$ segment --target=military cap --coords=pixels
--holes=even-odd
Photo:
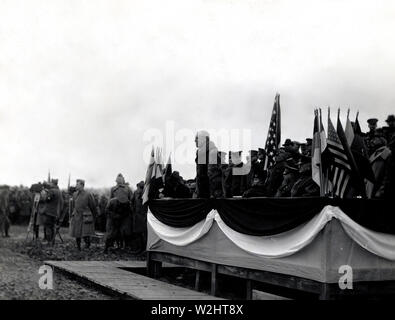
[[[379,120],[375,118],[371,118],[367,120],[367,123],[370,125],[375,125],[378,121]]]
[[[58,185],[58,179],[52,179],[51,181],[54,185]]]
[[[292,143],[291,139],[287,138],[289,139],[286,139],[283,145],[283,146],[287,146],[292,145]]]
[[[258,153],[261,154],[266,154],[266,150],[262,148],[258,148]]]
[[[389,115],[385,121],[388,123],[389,122],[394,122],[395,120],[395,115],[391,114],[392,115]]]
[[[306,143],[307,145],[311,145],[312,143],[312,139],[310,138],[306,138]]]
[[[141,181],[135,186],[140,187],[144,187],[145,183],[144,181]]]
[[[81,184],[85,185],[85,180],[81,179],[77,179],[76,181],[77,185],[79,183],[83,183]]]
[[[50,188],[51,187],[50,182],[44,181],[42,185],[43,185],[44,188]]]

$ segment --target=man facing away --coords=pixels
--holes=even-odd
[[[48,188],[42,192],[42,197],[41,201],[45,204],[39,207],[43,209],[39,212],[40,216],[40,223],[44,228],[45,239],[50,246],[54,245],[55,239],[55,225],[59,218],[60,218],[60,214],[63,209],[63,198],[58,186],[58,180],[54,178],[48,186]]]
[[[9,191],[8,186],[0,186],[0,233],[5,237],[9,237],[9,231],[10,223],[8,215],[8,207]]]
[[[95,231],[94,226],[94,218],[97,214],[97,208],[93,196],[88,192],[84,189],[85,185],[85,181],[79,178],[76,182],[76,191],[73,195],[72,208],[72,212],[70,224],[70,236],[75,238],[78,250],[81,250],[81,239],[83,238],[85,243],[85,247],[88,248],[90,247],[90,236],[94,235]]]
[[[131,246],[132,224],[132,217],[131,204],[133,193],[129,186],[126,182],[121,172],[116,178],[116,186],[112,187],[110,194],[111,210],[106,212],[109,214],[107,215],[108,221],[107,225],[109,230],[110,229],[114,231],[108,233],[109,239],[108,245],[111,245],[112,240],[119,240],[119,246],[122,247]],[[116,219],[112,219],[111,216],[116,217]],[[118,201],[113,201],[114,198]]]
[[[146,204],[143,204],[142,197],[144,190],[144,181],[140,181],[136,186],[137,188],[134,193],[132,201],[132,206],[134,215],[133,226],[133,234],[138,247],[136,253],[140,253],[144,251],[146,247],[147,237],[147,214],[148,208]]]

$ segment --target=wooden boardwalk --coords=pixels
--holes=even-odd
[[[204,293],[173,285],[132,272],[122,269],[142,268],[146,267],[146,261],[45,261],[45,264],[51,266],[57,270],[72,276],[84,282],[89,283],[106,291],[117,295],[127,299],[150,300],[223,300],[220,298],[211,296]],[[170,267],[170,265],[164,265],[164,267]]]

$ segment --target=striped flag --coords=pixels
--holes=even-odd
[[[275,156],[280,144],[281,140],[281,122],[280,99],[280,95],[277,93],[275,97],[275,101],[274,104],[270,123],[265,148],[266,152],[265,167],[264,165],[265,170],[271,167],[275,164]]]
[[[328,129],[327,148],[331,166],[330,170],[329,179],[332,185],[333,194],[343,199],[345,193],[349,186],[351,174],[351,167],[350,162],[347,156],[343,146],[328,114]]]
[[[149,199],[149,195],[152,177],[155,176],[154,165],[155,167],[155,157],[154,148],[152,147],[151,155],[150,157],[150,161],[147,169],[144,187],[143,196],[142,195],[143,204],[145,204]]]
[[[361,196],[366,198],[366,189],[363,177],[361,173],[360,167],[357,163],[355,159],[354,152],[348,142],[347,137],[340,120],[340,109],[338,110],[337,127],[337,132],[339,139],[341,142],[348,160],[351,167],[351,172],[350,176],[351,176],[350,190],[349,197],[357,196]],[[352,145],[354,145],[356,138],[353,131],[352,141]],[[370,167],[370,164],[367,165]]]
[[[355,134],[354,135],[354,130],[351,122],[349,118],[349,115],[350,109],[348,109],[346,124],[345,131],[345,135],[347,140],[348,146],[351,146],[354,140]]]
[[[313,133],[312,150],[312,178],[320,187],[321,195],[324,195],[326,191],[324,185],[324,179],[323,166],[322,155],[327,147],[326,135],[322,124],[321,115],[321,111],[319,115],[317,110],[315,110],[314,125]]]
[[[168,160],[168,161],[164,170],[163,175],[163,182],[166,183],[166,180],[169,178],[173,171],[172,168],[171,158],[171,154],[170,153]]]
[[[163,179],[163,162],[162,153],[162,149],[158,148],[157,148],[155,160],[155,174],[154,172],[155,179]]]

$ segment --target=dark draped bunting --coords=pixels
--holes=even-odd
[[[372,231],[391,234],[395,234],[395,209],[392,201],[388,200],[362,199],[330,199],[330,204],[340,208],[345,213],[354,221],[360,225]]]
[[[216,209],[225,223],[234,230],[244,234],[258,236],[266,236],[273,235],[290,230],[310,220],[316,215],[327,205],[337,206],[353,220],[362,226],[373,231],[395,234],[395,212],[388,201],[364,199],[334,199],[315,197],[309,198],[253,198],[245,199],[241,198],[225,199],[172,199],[150,200],[149,206],[152,213],[161,222],[172,227],[190,227],[203,220],[212,209]]]
[[[205,219],[207,215],[212,209],[212,207],[207,199],[163,199],[159,200],[149,200],[149,207],[153,215],[161,222],[172,227],[190,227]]]
[[[326,204],[325,198],[260,198],[238,199],[225,199],[217,200],[217,210],[225,224],[236,231],[244,234],[258,236],[267,236],[276,234],[290,230],[310,220],[324,208]]]

